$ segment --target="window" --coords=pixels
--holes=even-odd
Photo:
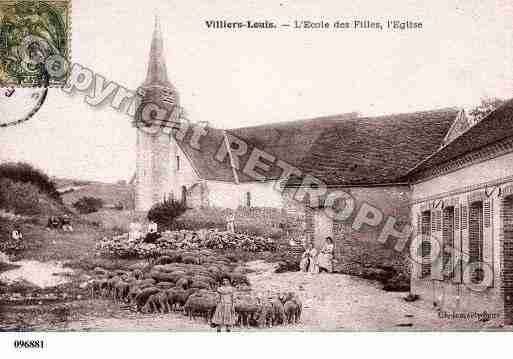
[[[179,171],[180,171],[180,156],[177,155],[176,158],[176,170]]]
[[[182,203],[186,204],[187,200],[187,191],[186,186],[182,186],[181,189],[182,193],[181,194],[181,199]]]
[[[483,262],[483,202],[481,201],[471,203],[469,211],[469,263],[479,262],[479,263]],[[476,282],[480,282],[481,280],[482,271],[475,270],[471,279]]]
[[[249,207],[247,208],[251,207],[251,194],[250,192],[246,192],[246,207]]]
[[[422,242],[421,251],[422,257],[421,274],[421,278],[430,277],[431,273],[431,262],[430,258],[431,246],[430,240],[431,230],[431,211],[424,211],[421,215],[421,228]]]
[[[443,210],[443,226],[442,230],[443,252],[443,257],[444,279],[451,279],[454,277],[453,264],[453,256],[452,256],[454,245],[455,214],[455,210],[454,207],[448,207]]]

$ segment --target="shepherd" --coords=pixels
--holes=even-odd
[[[217,291],[219,295],[219,300],[211,323],[217,327],[217,332],[221,332],[222,326],[226,326],[226,332],[230,332],[232,327],[236,321],[235,307],[234,300],[234,289],[231,285],[230,281],[226,276],[223,280],[222,285],[218,287]]]

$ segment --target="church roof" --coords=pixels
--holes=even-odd
[[[155,17],[155,23],[150,50],[148,66],[146,78],[143,86],[159,86],[173,88],[173,87],[168,78],[164,52],[163,39],[159,22],[158,17]]]
[[[509,137],[513,137],[513,99],[509,99],[506,103],[499,107],[461,135],[446,145],[442,147],[436,152],[420,163],[408,174],[415,175],[431,167],[445,163],[451,160],[493,144],[505,139]]]
[[[433,153],[440,147],[449,129],[460,112],[457,108],[448,108],[438,110],[373,117],[359,117],[355,114],[350,114],[232,129],[226,132],[245,141],[249,147],[246,155],[241,157],[241,164],[245,163],[254,147],[264,151],[287,163],[296,167],[304,174],[310,174],[330,185],[370,185],[396,183],[414,167]],[[223,130],[209,128],[207,135],[200,139],[201,151],[192,148],[187,138],[180,145],[202,178],[212,180],[235,181],[228,158],[222,164],[213,159],[223,141]],[[280,167],[274,165],[267,174],[269,179],[278,179],[281,173]],[[240,183],[254,181],[238,170]]]

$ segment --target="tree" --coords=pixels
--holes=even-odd
[[[481,103],[477,106],[469,111],[468,113],[474,122],[478,122],[488,115],[490,113],[500,106],[506,102],[504,99],[493,97],[489,98],[485,98],[481,99]]]
[[[99,198],[91,197],[84,196],[74,203],[73,202],[73,207],[76,208],[79,213],[83,214],[87,214],[91,213],[96,212],[101,208],[103,207],[103,200]]]
[[[147,215],[148,220],[156,222],[159,228],[165,229],[172,229],[175,220],[187,210],[185,203],[168,198],[152,206]]]

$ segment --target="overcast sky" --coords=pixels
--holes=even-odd
[[[432,109],[450,106],[470,106],[485,96],[513,97],[513,1],[503,1],[370,1],[268,1],[220,1],[216,0],[192,1],[151,0],[137,1],[74,0],[72,12],[72,61],[77,62],[128,88],[136,89],[144,79],[155,13],[160,15],[169,76],[180,94],[181,101],[192,121],[207,121],[214,127],[229,128],[314,117],[354,111],[369,115]],[[0,159],[28,161],[55,176],[111,181],[130,178],[135,169],[135,133],[127,116],[106,107],[94,109],[84,102],[83,94],[69,95],[53,88],[44,106],[34,118],[22,125],[0,130]],[[421,21],[424,29],[415,31],[295,30],[291,28],[270,31],[234,30],[214,30],[206,28],[205,21],[222,19],[238,21],[267,19],[279,23],[291,23],[295,20],[350,21],[354,19],[384,21],[391,19]]]

